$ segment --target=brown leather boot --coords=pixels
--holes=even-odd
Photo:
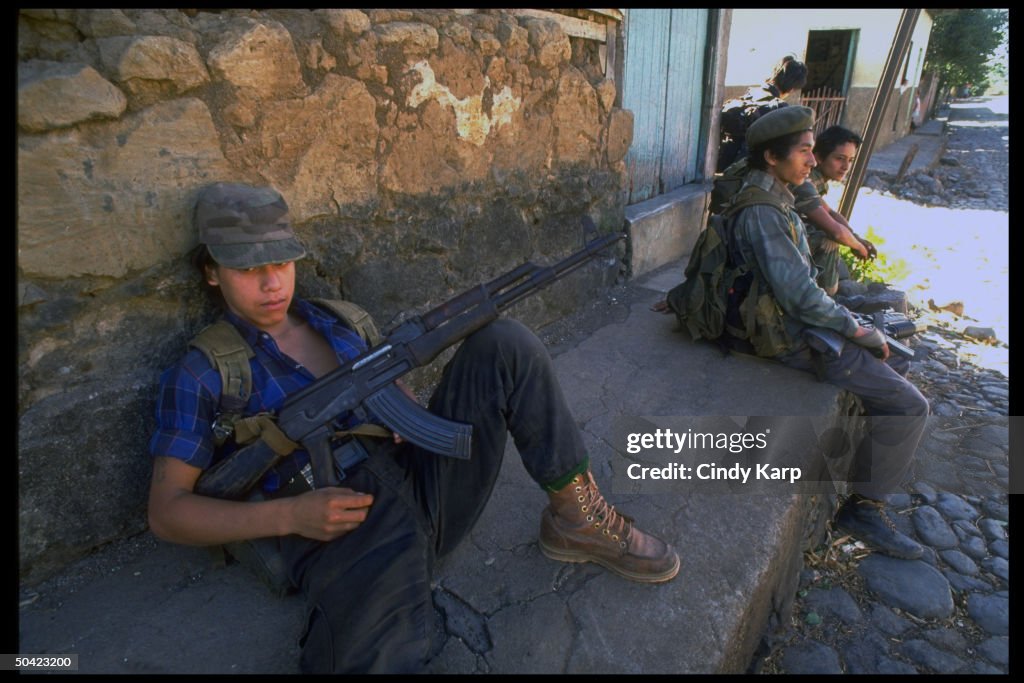
[[[655,583],[671,580],[679,571],[680,561],[676,552],[669,544],[636,528],[631,518],[620,514],[606,502],[589,471],[575,477],[567,486],[555,493],[549,493],[550,504],[542,514],[539,544],[541,551],[550,558],[568,562],[592,561],[630,580]]]

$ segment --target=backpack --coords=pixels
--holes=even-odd
[[[697,239],[684,273],[684,281],[668,292],[666,300],[682,327],[686,328],[694,340],[703,339],[714,341],[724,348],[725,336],[747,343],[757,355],[772,356],[783,350],[788,340],[782,325],[781,312],[767,288],[748,263],[737,263],[741,259],[731,243],[732,217],[742,209],[759,204],[770,204],[786,214],[785,205],[770,193],[756,186],[748,186],[731,198],[722,213],[710,215],[706,226]]]
[[[213,427],[215,447],[221,447],[235,431],[235,424],[241,420],[251,392],[252,374],[249,361],[255,354],[233,324],[221,319],[203,329],[188,344],[202,351],[221,377],[222,387],[217,417]],[[278,598],[295,591],[295,587],[289,578],[286,564],[280,550],[278,537],[267,537],[209,547],[216,564],[222,566],[227,563],[227,557],[231,556],[257,576]],[[362,308],[348,301],[316,298],[309,301],[332,313],[359,335],[372,347],[381,342],[381,336],[371,316]],[[263,500],[262,493],[257,486],[247,500]]]
[[[729,203],[742,187],[749,169],[748,160],[745,156],[739,160],[733,163],[720,173],[716,173],[714,178],[709,211],[713,214],[720,214],[725,210]]]
[[[760,117],[778,108],[785,107],[787,103],[765,87],[749,89],[744,95],[726,101],[720,112],[721,141],[717,163],[717,169],[722,170],[747,155],[746,133],[750,126]]]

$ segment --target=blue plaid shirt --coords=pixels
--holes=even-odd
[[[221,376],[199,349],[191,349],[181,361],[162,373],[156,411],[157,428],[150,441],[149,450],[152,455],[174,457],[204,470],[236,449],[231,440],[217,451],[214,446],[211,426],[217,415],[221,392]],[[316,379],[307,369],[281,352],[273,338],[228,310],[223,316],[237,328],[256,355],[250,361],[253,377],[252,392],[245,412],[246,416],[280,409],[286,397],[312,383]],[[290,310],[303,318],[331,344],[341,365],[368,349],[361,337],[332,315],[302,299],[294,299]],[[306,450],[297,450],[265,475],[262,486],[265,491],[275,491],[310,461]],[[355,421],[341,415],[339,428],[354,426]]]

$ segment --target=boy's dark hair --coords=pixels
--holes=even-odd
[[[821,158],[826,158],[839,146],[852,142],[859,148],[863,142],[863,138],[853,131],[838,125],[834,125],[826,129],[817,139],[813,151],[815,155]]]
[[[211,285],[207,282],[207,269],[216,267],[218,265],[216,261],[205,244],[200,243],[192,252],[190,256],[191,265],[195,268],[199,275],[201,285],[211,303],[220,308],[226,308],[226,303],[219,287]]]
[[[768,82],[776,87],[783,94],[802,88],[806,84],[808,70],[805,64],[797,60],[791,55],[787,55],[775,66]]]
[[[776,138],[771,139],[760,145],[750,150],[747,160],[749,167],[767,172],[768,164],[764,156],[764,151],[769,151],[777,159],[787,158],[792,148],[797,145],[804,134],[804,131],[799,131]]]

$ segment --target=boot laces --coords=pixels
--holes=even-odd
[[[614,507],[606,501],[589,473],[585,480],[579,475],[574,478],[571,485],[580,509],[586,516],[586,521],[592,524],[595,529],[603,528],[602,533],[625,548],[626,538],[629,534],[631,518],[616,511]]]
[[[881,502],[866,498],[862,498],[857,501],[858,504],[868,506],[873,512],[877,513],[889,530],[897,534],[901,533],[886,512],[885,505]]]
[[[882,507],[878,507],[878,512],[883,521],[886,525],[895,535],[900,533],[895,524]]]

